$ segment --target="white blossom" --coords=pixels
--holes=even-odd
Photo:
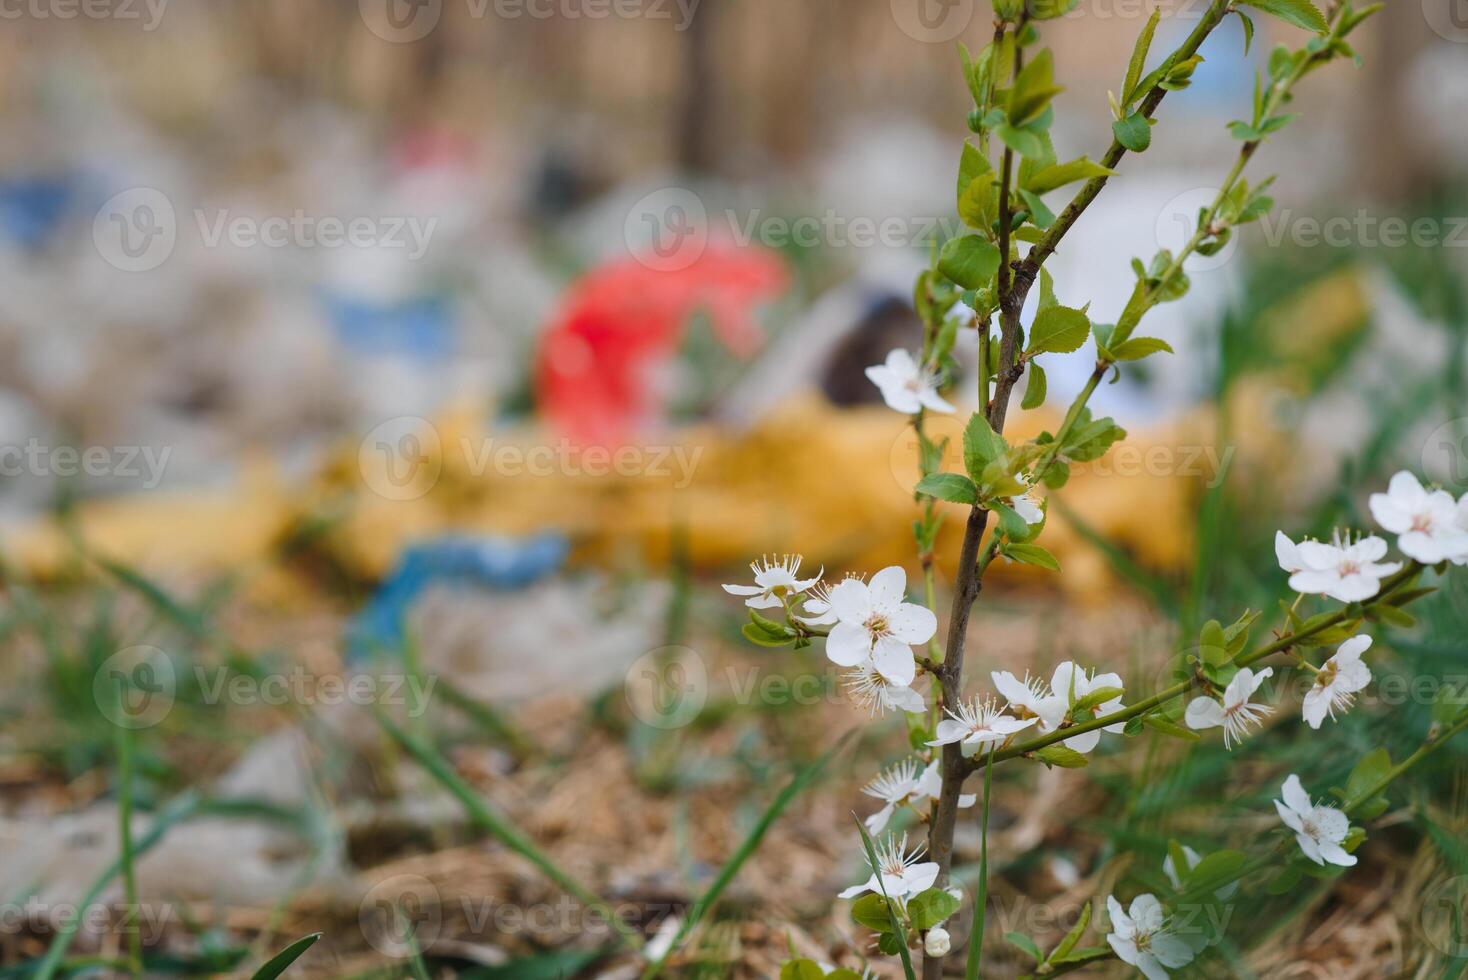
[[[754,586],[723,584],[723,589],[729,594],[748,597],[744,602],[748,607],[756,609],[782,607],[785,597],[803,592],[820,582],[821,575],[802,580],[797,577],[802,560],[801,555],[784,555],[773,561],[766,558],[749,563],[756,582]]]
[[[1261,719],[1273,710],[1270,706],[1250,702],[1250,698],[1273,672],[1269,667],[1256,673],[1248,668],[1241,668],[1226,687],[1221,702],[1209,696],[1198,697],[1188,705],[1185,715],[1185,722],[1190,729],[1199,730],[1223,726],[1226,748],[1231,748],[1233,743],[1242,741],[1251,727],[1259,724]]]
[[[883,831],[898,808],[904,805],[918,807],[930,800],[936,800],[941,794],[942,780],[937,761],[927,765],[919,775],[917,759],[908,758],[880,773],[863,788],[862,792],[884,802],[883,808],[865,821],[870,834],[875,835]],[[966,794],[959,797],[958,805],[962,808],[971,807],[976,801],[976,795]]]
[[[991,678],[1000,695],[1007,700],[1007,709],[1021,719],[1038,718],[1040,732],[1048,733],[1055,730],[1063,718],[1068,706],[1063,700],[1051,693],[1042,680],[1032,678],[1027,674],[1022,681],[1009,671],[993,671]]]
[[[1161,903],[1152,894],[1143,894],[1134,899],[1127,913],[1112,895],[1106,899],[1112,930],[1106,939],[1120,960],[1135,967],[1149,980],[1168,980],[1167,970],[1180,968],[1193,960],[1195,952],[1191,945],[1172,931]]]
[[[1343,642],[1334,654],[1316,673],[1314,683],[1303,699],[1302,716],[1312,728],[1318,729],[1327,716],[1334,718],[1337,710],[1344,712],[1353,704],[1356,694],[1368,685],[1373,675],[1360,657],[1372,644],[1371,636],[1357,635]]]
[[[905,834],[899,839],[889,836],[885,842],[874,844],[877,864],[867,881],[838,893],[840,898],[853,898],[866,892],[883,893],[889,898],[900,899],[921,893],[932,887],[940,870],[937,863],[920,861],[925,848],[920,844],[911,852],[906,851],[907,838]]]
[[[1281,819],[1289,829],[1295,832],[1297,841],[1307,858],[1320,866],[1328,863],[1349,868],[1357,863],[1357,858],[1345,851],[1341,845],[1349,832],[1349,818],[1340,810],[1330,806],[1313,804],[1296,774],[1291,774],[1282,785],[1283,802],[1276,800],[1275,804]]]
[[[891,351],[883,364],[866,368],[865,374],[879,389],[886,404],[891,408],[905,414],[916,414],[924,408],[937,412],[952,413],[956,408],[938,395],[935,373],[918,364],[907,350],[899,348]]]
[[[977,698],[967,702],[958,702],[957,710],[947,709],[948,718],[938,722],[935,739],[926,743],[932,746],[960,743],[965,755],[972,755],[980,746],[990,743],[1001,743],[1015,733],[1035,724],[1036,719],[1019,719],[1003,714],[992,698],[980,702]]]
[[[1088,675],[1085,670],[1072,662],[1066,660],[1056,667],[1051,680],[1051,688],[1058,707],[1048,706],[1042,715],[1064,717],[1078,701],[1094,692],[1107,688],[1123,688],[1122,679],[1115,673]],[[1099,743],[1101,732],[1120,733],[1126,728],[1123,722],[1085,732],[1065,740],[1063,744],[1079,753],[1091,752]],[[1125,708],[1119,696],[1090,709],[1090,718],[1110,714]]]
[[[870,663],[890,684],[909,685],[915,677],[916,665],[909,645],[925,643],[936,633],[937,621],[932,611],[923,606],[905,602],[906,574],[900,566],[891,566],[876,573],[869,584],[856,579],[846,579],[830,591],[829,604],[837,619],[827,638],[827,657],[839,666],[859,667]]]
[[[883,715],[888,710],[898,710],[910,713],[923,713],[926,709],[926,703],[921,694],[911,688],[911,680],[901,684],[888,678],[869,662],[844,673],[843,682],[849,694],[856,703],[874,715]]]
[[[1387,492],[1372,494],[1369,499],[1370,512],[1382,528],[1398,535],[1397,546],[1403,553],[1425,564],[1434,564],[1446,560],[1468,560],[1468,529],[1459,525],[1459,506],[1450,494],[1441,489],[1428,491],[1411,472],[1400,471],[1391,478]]]
[[[793,617],[808,626],[817,627],[834,625],[837,621],[836,615],[830,604],[830,592],[833,587],[824,582],[818,582],[810,589],[808,594],[802,601],[801,612]]]
[[[1321,594],[1344,602],[1363,601],[1377,594],[1381,579],[1398,571],[1401,563],[1380,563],[1387,552],[1386,541],[1374,535],[1353,540],[1337,532],[1330,544],[1308,539],[1295,544],[1281,532],[1276,533],[1276,554],[1282,568],[1291,573],[1289,584],[1291,589],[1304,594]]]

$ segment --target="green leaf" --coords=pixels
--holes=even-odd
[[[1238,850],[1224,850],[1207,854],[1188,874],[1186,878],[1188,892],[1211,892],[1234,881],[1247,861],[1247,855]]]
[[[1149,714],[1143,718],[1143,722],[1146,726],[1169,736],[1191,741],[1198,741],[1201,737],[1198,733],[1192,730],[1178,725],[1157,714]]]
[[[1055,95],[1063,90],[1054,84],[1054,65],[1052,52],[1048,48],[1040,51],[1036,56],[1026,63],[1016,78],[1009,94],[1008,121],[1012,127],[1023,128],[1039,119]]]
[[[1004,550],[1006,555],[1013,560],[1025,564],[1034,565],[1052,571],[1060,572],[1060,565],[1053,555],[1044,548],[1033,544],[1011,543]]]
[[[996,127],[994,132],[1010,149],[1024,157],[1031,158],[1043,155],[1045,151],[1045,144],[1040,135],[1027,128],[1021,128],[1005,123]]]
[[[1151,132],[1150,125],[1145,117],[1138,112],[1132,112],[1126,118],[1113,122],[1112,129],[1117,142],[1130,151],[1139,153],[1144,151],[1150,146]]]
[[[976,147],[966,141],[962,149],[956,194],[960,200],[973,180],[983,174],[992,173],[992,168],[988,160]]]
[[[1000,259],[999,250],[995,245],[977,235],[968,235],[948,240],[940,253],[938,267],[942,274],[965,289],[977,289],[987,284],[997,272]]]
[[[1303,877],[1302,868],[1297,864],[1292,863],[1287,865],[1281,870],[1267,883],[1265,890],[1270,895],[1276,896],[1284,894],[1296,887]]]
[[[1239,2],[1256,8],[1303,29],[1318,34],[1328,33],[1329,26],[1320,11],[1308,0],[1239,0]]]
[[[976,481],[980,480],[986,468],[1005,453],[1008,447],[1002,437],[993,431],[985,416],[980,412],[972,415],[965,429],[963,442],[965,466],[969,473]]]
[[[1144,69],[1147,54],[1161,16],[1161,6],[1154,8],[1150,18],[1136,41],[1121,91],[1122,98],[1128,105]]]
[[[1047,379],[1044,369],[1040,364],[1032,362],[1028,368],[1028,382],[1021,404],[1022,409],[1031,410],[1040,407],[1045,401],[1047,393]]]
[[[1362,758],[1351,772],[1346,786],[1344,802],[1347,810],[1365,801],[1373,792],[1377,785],[1387,777],[1392,767],[1390,756],[1386,748],[1379,747]]]
[[[1035,21],[1052,19],[1063,16],[1075,8],[1080,0],[1027,0],[1026,9],[1029,14],[1030,19]]]
[[[959,909],[960,901],[942,889],[932,888],[908,900],[908,914],[914,929],[921,931],[930,929],[951,917]]]
[[[1255,26],[1251,18],[1236,7],[1233,12],[1237,14],[1242,23],[1244,38],[1244,56],[1247,57],[1250,51],[1255,31]]]
[[[302,937],[280,951],[252,975],[251,980],[275,980],[308,949],[321,938],[322,934],[318,932]]]
[[[878,933],[893,932],[892,918],[888,900],[875,893],[867,893],[856,899],[851,910],[851,917],[858,924]]]
[[[1056,306],[1040,311],[1036,316],[1032,326],[1026,354],[1030,356],[1046,352],[1069,353],[1081,348],[1089,333],[1091,323],[1084,312],[1063,306]]]
[[[1017,192],[1030,213],[1030,219],[1033,224],[1042,229],[1049,228],[1055,219],[1055,215],[1051,212],[1038,195],[1026,189],[1020,188]]]
[[[754,623],[747,623],[742,625],[741,630],[742,635],[750,642],[758,646],[774,648],[786,646],[795,639],[795,635],[773,636]]]
[[[1066,163],[1051,165],[1040,170],[1025,182],[1025,188],[1036,194],[1043,194],[1079,180],[1088,180],[1100,177],[1114,176],[1116,171],[1098,164],[1084,156]]]
[[[963,475],[951,473],[930,473],[922,478],[916,486],[916,491],[950,502],[972,505],[978,503],[978,489],[972,480]]]
[[[1082,712],[1088,712],[1107,702],[1117,699],[1124,695],[1124,689],[1120,687],[1103,687],[1095,690],[1076,701],[1071,710],[1073,715]]]
[[[1076,923],[1051,953],[1048,961],[1053,962],[1066,956],[1074,949],[1088,926],[1092,917],[1093,905],[1088,901],[1082,908]]]
[[[989,504],[997,514],[999,519],[1000,530],[1009,540],[1017,542],[1027,540],[1030,536],[1030,527],[1014,509],[1003,503],[993,501]]]
[[[1065,746],[1057,744],[1044,747],[1036,751],[1036,756],[1049,766],[1072,769],[1085,767],[1088,763],[1087,757],[1079,752]]]
[[[1130,338],[1110,351],[1113,361],[1128,361],[1139,360],[1160,351],[1170,353],[1174,352],[1168,343],[1158,338],[1142,337]]]
[[[1029,955],[1037,964],[1043,962],[1044,956],[1035,942],[1028,936],[1019,932],[1011,931],[1006,933],[1004,938],[1009,942]]]

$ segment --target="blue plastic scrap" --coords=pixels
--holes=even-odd
[[[384,650],[400,650],[404,642],[407,617],[414,603],[430,585],[440,584],[502,592],[522,589],[561,570],[570,547],[566,536],[557,532],[547,532],[524,538],[493,536],[474,537],[457,535],[412,544],[403,551],[397,564],[367,604],[348,624],[346,641],[349,659],[357,659]]]

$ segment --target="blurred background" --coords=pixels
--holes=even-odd
[[[861,372],[920,336],[911,283],[957,224],[953,188],[969,105],[957,45],[980,49],[993,29],[987,4],[920,0],[13,0],[0,7],[0,622],[5,684],[0,689],[0,955],[5,976],[119,975],[127,917],[115,868],[120,820],[156,837],[136,866],[147,972],[242,975],[300,933],[326,932],[297,968],[321,976],[638,976],[530,862],[386,736],[378,718],[394,718],[508,822],[655,937],[676,926],[787,781],[861,720],[818,652],[754,650],[738,636],[744,610],[718,589],[762,553],[796,551],[831,576],[912,561],[916,445]],[[1396,0],[1357,33],[1361,65],[1335,64],[1303,83],[1294,122],[1256,155],[1250,179],[1276,174],[1276,210],[1216,255],[1192,259],[1190,295],[1153,312],[1147,329],[1178,352],[1129,371],[1092,401],[1131,436],[1052,496],[1046,540],[1066,574],[1000,567],[977,613],[971,678],[1075,659],[1151,679],[1204,621],[1255,609],[1279,621],[1272,537],[1369,526],[1363,498],[1398,467],[1468,492],[1468,19],[1459,0]],[[1084,772],[1028,773],[995,783],[995,975],[1017,975],[1025,960],[1002,932],[1062,935],[1087,897],[1119,876],[1155,876],[1169,837],[1216,847],[1257,825],[1286,765],[1323,788],[1374,745],[1412,748],[1425,730],[1430,697],[1410,693],[1315,736],[1289,710],[1231,759],[1214,743],[1108,757]],[[1203,976],[1458,976],[1466,853],[1461,744],[1413,777],[1401,810],[1359,873],[1237,912],[1252,923],[1197,968]],[[1150,150],[1130,156],[1049,264],[1061,301],[1113,321],[1131,291],[1130,259],[1181,245],[1237,150],[1226,123],[1248,115],[1254,72],[1299,32],[1263,16],[1250,50],[1234,17],[1207,41],[1191,88],[1167,96]],[[903,742],[891,717],[834,760],[770,831],[670,973],[771,977],[791,951],[860,968],[867,942],[831,896],[862,875],[850,814],[859,787]],[[1151,7],[1140,0],[1088,0],[1042,31],[1058,62],[1057,152],[1099,158],[1110,141],[1107,101]],[[1468,594],[1460,575],[1423,603],[1418,624],[1382,638],[1378,677],[1461,674]],[[1050,404],[1011,418],[1021,437],[1054,426],[1094,364],[1084,351],[1050,366]],[[1206,4],[1165,3],[1154,51],[1180,44]],[[118,673],[148,680],[142,701],[117,703],[104,680]],[[939,594],[950,584],[960,520],[939,537]],[[959,835],[960,877],[975,870],[977,830]],[[1202,794],[1225,807],[1193,814],[1173,801]],[[103,913],[67,927],[66,908]]]

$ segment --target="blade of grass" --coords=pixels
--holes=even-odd
[[[990,810],[994,747],[990,747],[990,764],[985,767],[983,802],[981,821],[981,846],[979,879],[976,886],[976,895],[966,968],[966,980],[978,980],[982,957],[982,951],[985,927],[987,895],[988,857],[987,839]]]
[[[536,753],[534,747],[523,734],[493,707],[475,698],[446,678],[439,676],[434,689],[443,702],[457,709],[478,725],[490,737],[504,744],[519,757],[526,758]]]
[[[665,962],[679,947],[710,909],[747,860],[758,848],[766,832],[795,798],[810,784],[849,741],[853,733],[848,733],[841,737],[827,752],[796,775],[766,809],[739,847],[725,864],[712,884],[694,904],[666,950],[648,966],[640,980],[652,980],[659,975]]]
[[[906,930],[897,916],[893,900],[887,895],[874,845],[862,821],[853,814],[871,867],[880,892],[887,905],[889,920],[898,939],[899,953],[907,980],[917,980],[908,947],[908,938]]]
[[[199,805],[198,796],[190,792],[181,795],[159,812],[148,832],[136,841],[131,856],[136,859],[159,843],[172,826],[193,814]],[[78,930],[82,917],[70,917],[59,928],[34,975],[34,980],[53,980]],[[120,857],[106,868],[89,889],[80,903],[81,908],[90,908],[101,893],[121,872],[123,863]]]
[[[308,949],[321,938],[322,934],[318,932],[301,937],[279,952],[253,974],[251,980],[275,980]]]
[[[383,730],[426,771],[458,799],[473,824],[497,839],[511,850],[525,858],[562,889],[606,917],[625,945],[636,952],[641,949],[641,937],[617,915],[612,908],[579,882],[561,869],[503,816],[498,813],[455,773],[449,763],[434,749],[400,728],[379,712],[376,717]]]
[[[135,872],[132,827],[133,797],[133,732],[127,725],[114,722],[116,749],[118,761],[118,809],[121,871],[124,883],[125,903],[130,921],[126,927],[129,971],[133,977],[140,978],[143,972],[140,930],[136,924],[140,921]],[[116,719],[126,718],[124,701],[127,682],[125,678],[118,678],[116,685]]]

